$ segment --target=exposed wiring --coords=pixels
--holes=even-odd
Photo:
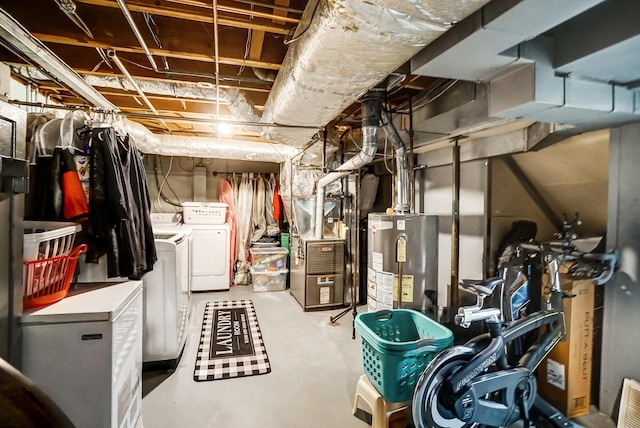
[[[193,159],[194,158],[186,157],[187,160],[191,160],[192,164],[191,168],[189,169],[186,168],[182,166],[182,160],[186,158],[180,157],[179,158],[179,167],[183,170],[187,172],[191,172],[193,171],[195,167],[195,163]]]
[[[385,136],[384,149],[383,153],[384,165],[387,171],[391,174],[393,174],[393,172],[389,167],[387,163],[387,152],[388,138],[389,137]]]
[[[158,189],[157,201],[158,205],[158,209],[161,210],[162,206],[160,200],[160,198],[169,204],[175,207],[182,207],[178,197],[178,203],[177,203],[166,198],[162,192],[162,189],[167,181],[168,176],[170,172],[173,160],[173,156],[171,158],[169,170],[166,175],[164,175],[163,183],[160,184],[158,176],[158,163],[160,166],[161,171],[162,169],[162,162],[159,156],[156,154],[154,161],[155,164],[154,169],[154,175],[156,184],[156,188]],[[177,196],[169,184],[169,187],[177,198]]]
[[[348,135],[351,140],[351,141],[357,149],[361,151],[362,149],[357,143],[353,137],[351,132],[350,130]]]
[[[252,30],[248,28],[247,33],[247,38],[245,44],[245,51],[242,59],[246,61],[248,57],[250,52],[250,48],[252,41]],[[237,76],[241,76],[245,69],[245,65],[242,65],[239,69]],[[248,20],[252,21],[253,19],[253,15],[250,15]],[[251,10],[252,12],[254,7],[252,3],[250,10]]]
[[[441,89],[442,85],[439,85],[432,89],[426,91],[421,97],[422,99],[415,103],[412,107],[413,110],[419,109],[438,99],[450,90],[453,86],[460,81],[456,79],[446,83],[442,83],[446,86]],[[405,113],[409,112],[405,104],[396,110],[398,112]],[[431,94],[435,91],[440,91],[433,95]]]
[[[175,191],[171,185],[167,180],[167,178],[171,171],[174,157],[172,156],[171,155],[170,161],[169,168],[165,176],[165,173],[164,175],[163,166],[161,162],[160,164],[160,168],[162,173],[165,178],[164,179],[169,189],[172,193],[175,198],[181,206],[181,202],[180,199]]]
[[[152,15],[147,12],[143,12],[143,16],[146,24],[155,42],[159,49],[164,49],[161,40],[159,36],[159,28],[156,23]],[[166,56],[161,56],[164,66],[165,70],[169,70],[169,65]]]
[[[309,23],[308,24],[297,37],[294,37],[289,40],[286,40],[286,39],[282,42],[286,45],[288,45],[295,42],[301,38],[307,31],[311,25],[319,4],[320,4],[321,0],[317,0],[312,13],[309,19]],[[295,32],[295,28],[291,30]]]
[[[281,157],[283,162],[286,162],[286,158],[285,157],[279,149],[273,143],[269,142],[268,143]]]
[[[203,79],[214,79],[216,75],[205,73],[191,72],[175,70],[160,70],[159,68],[158,72],[171,76],[173,75],[178,76],[186,76],[195,77]],[[224,81],[243,82],[247,82],[259,85],[268,85],[269,82],[266,82],[256,78],[245,77],[221,76],[220,75],[219,80]],[[121,61],[126,62],[144,70],[154,71],[152,67],[141,64],[123,57],[120,57]]]
[[[95,47],[98,53],[101,58],[101,61],[92,69],[92,73],[98,70],[103,63],[107,65],[110,69],[113,69],[113,66],[112,66],[104,49],[99,47]]]

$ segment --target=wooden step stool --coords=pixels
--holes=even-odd
[[[371,428],[389,428],[389,423],[392,416],[399,413],[403,413],[403,419],[409,417],[408,412],[410,402],[391,403],[384,399],[374,386],[370,382],[366,375],[362,375],[357,384],[353,410],[353,414],[356,415],[360,398],[367,403],[371,409],[372,421]],[[406,425],[400,425],[403,427]]]

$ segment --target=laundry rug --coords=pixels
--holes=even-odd
[[[248,300],[239,300],[235,301],[210,302],[206,305],[199,347],[195,366],[194,381],[207,381],[270,373],[271,369],[252,301]]]

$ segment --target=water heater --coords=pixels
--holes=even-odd
[[[439,221],[437,216],[421,214],[389,214],[371,213],[368,217],[368,258],[367,281],[367,300],[369,311],[397,308],[397,291],[399,267],[398,259],[405,260],[402,264],[402,288],[403,292],[401,303],[403,309],[414,309],[433,317],[437,316],[438,236]],[[398,254],[398,244],[401,240],[401,255]]]

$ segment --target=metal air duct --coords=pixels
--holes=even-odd
[[[325,197],[325,187],[329,184],[348,175],[351,171],[359,168],[371,162],[374,158],[377,151],[377,137],[382,108],[382,101],[383,91],[370,91],[362,102],[362,147],[360,152],[337,168],[337,171],[328,174],[318,181],[316,198],[315,221],[315,229],[314,233],[316,239],[323,239],[323,234],[324,203]]]
[[[474,82],[480,81],[486,82],[498,72],[503,72],[504,68],[518,63],[520,59],[502,54],[508,49],[545,32],[604,1],[596,0],[567,1],[563,0],[519,0],[515,1],[493,1],[461,22],[455,28],[433,43],[426,47],[411,59],[411,74],[458,79]]]
[[[519,118],[550,123],[574,125],[576,133],[622,125],[629,122],[640,121],[640,112],[635,101],[639,90],[629,89],[627,85],[591,80],[585,80],[573,75],[559,75],[552,63],[554,40],[542,37],[523,43],[518,49],[522,57],[532,61],[529,65],[520,68],[495,79],[490,84],[489,115],[496,117]]]
[[[382,110],[381,115],[381,123],[383,129],[390,140],[395,150],[396,164],[396,202],[394,210],[397,212],[404,213],[409,211],[411,203],[410,194],[409,169],[408,162],[408,155],[404,143],[393,124],[389,115],[386,111]]]
[[[262,122],[292,125],[322,127],[368,90],[398,68],[420,50],[440,36],[454,24],[483,6],[489,0],[373,0],[364,2],[360,0],[337,0],[333,1],[317,0],[308,4],[265,106]],[[307,143],[315,132],[307,129],[270,129],[268,138],[298,147]]]

